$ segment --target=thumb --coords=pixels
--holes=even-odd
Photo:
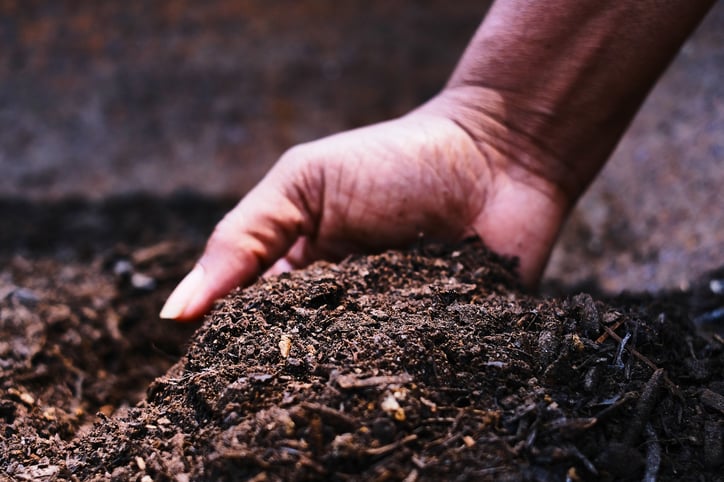
[[[316,218],[309,211],[309,193],[300,187],[304,186],[308,189],[312,184],[306,181],[300,169],[285,170],[284,166],[290,163],[281,162],[231,211],[218,224],[208,241],[204,253],[190,273],[183,279],[169,297],[160,313],[161,318],[180,320],[191,320],[199,317],[208,311],[215,300],[240,285],[247,285],[287,252],[300,235],[313,232],[314,226],[312,220]]]

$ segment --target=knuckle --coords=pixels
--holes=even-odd
[[[314,150],[311,144],[307,143],[303,144],[299,144],[292,147],[283,153],[279,160],[278,164],[285,169],[299,169],[304,170],[309,165],[313,163],[315,158]]]

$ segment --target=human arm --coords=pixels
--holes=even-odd
[[[499,0],[494,4],[466,50],[443,92],[453,107],[446,114],[457,120],[479,143],[495,143],[496,139],[515,145],[523,154],[514,159],[525,170],[550,179],[564,190],[568,198],[575,202],[605,162],[653,85],[715,1],[645,0],[609,2],[570,0]],[[480,117],[497,122],[497,128],[476,122]]]

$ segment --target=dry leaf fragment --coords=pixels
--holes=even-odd
[[[24,391],[22,392],[15,388],[12,387],[7,389],[7,394],[16,397],[23,403],[30,406],[34,405],[35,401],[34,397],[28,393]]]
[[[35,401],[34,397],[28,393],[26,392],[22,392],[19,397],[22,402],[29,406],[34,405]]]

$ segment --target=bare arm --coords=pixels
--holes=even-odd
[[[607,159],[653,85],[712,5],[714,0],[634,0],[609,2],[592,0],[498,0],[493,6],[462,57],[443,94],[454,102],[449,115],[461,123],[476,140],[489,145],[501,144],[501,149],[526,152],[514,157],[524,169],[550,179],[561,187],[571,202],[575,202]]]

